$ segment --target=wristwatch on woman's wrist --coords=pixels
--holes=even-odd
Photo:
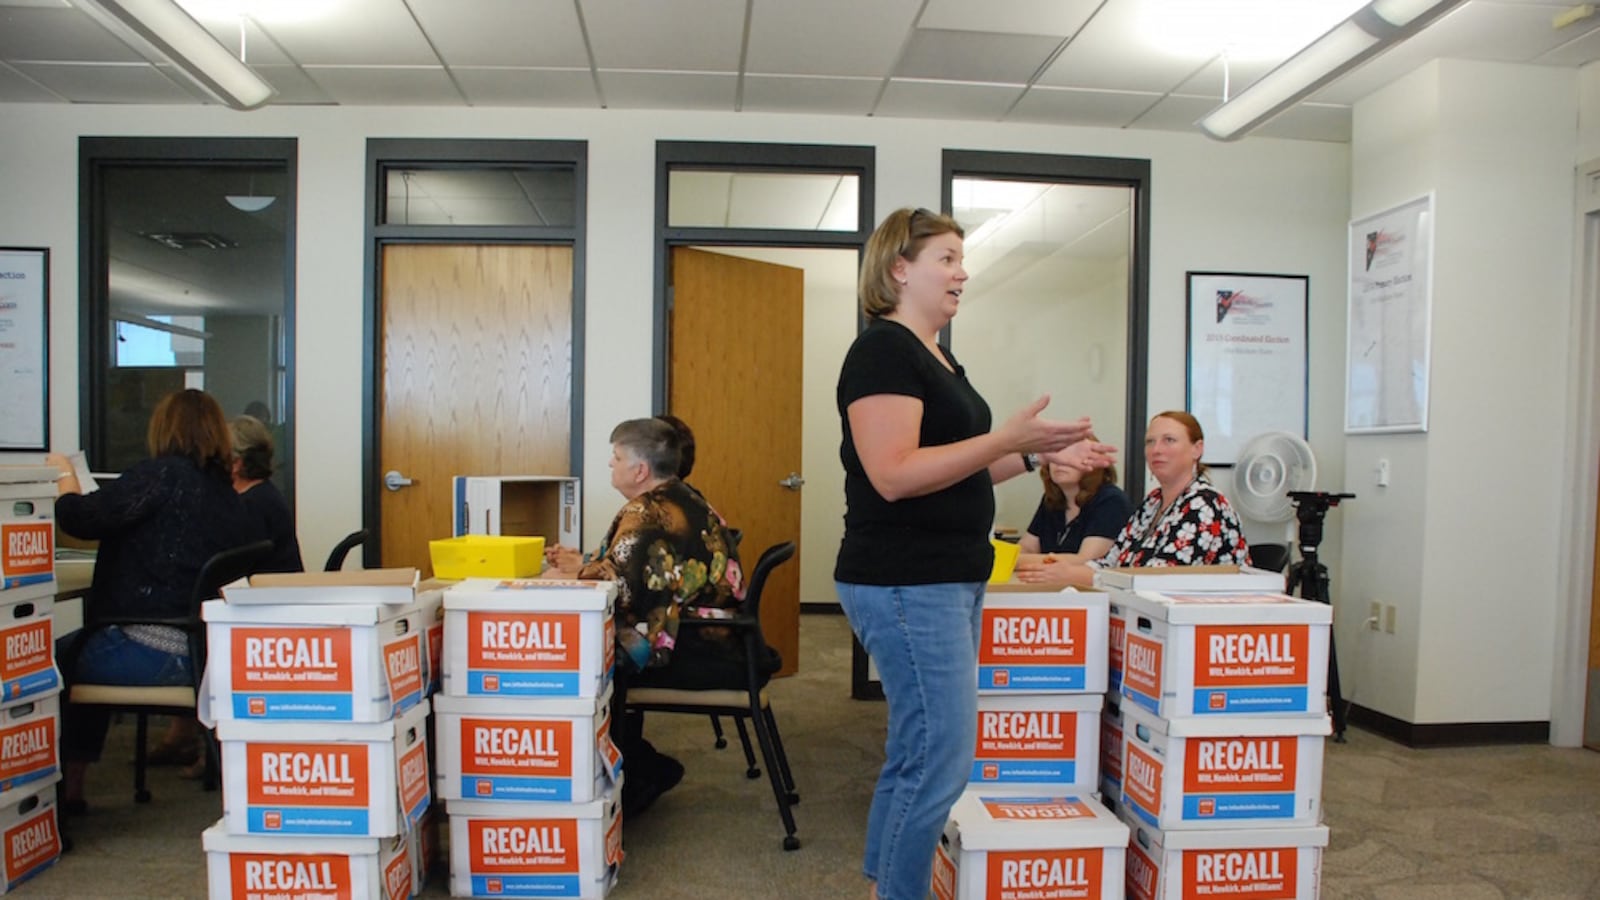
[[[1021,454],[1025,471],[1029,472],[1033,472],[1037,470],[1040,464],[1040,456],[1036,453],[1029,452]]]

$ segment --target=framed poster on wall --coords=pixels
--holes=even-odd
[[[1348,237],[1348,326],[1345,433],[1415,432],[1427,430],[1431,338],[1432,194],[1351,222]]]
[[[1199,420],[1206,436],[1204,463],[1228,467],[1236,461],[1239,450],[1254,435],[1269,431],[1286,431],[1306,437],[1308,380],[1307,331],[1308,276],[1209,272],[1187,273],[1187,410]]]
[[[0,247],[0,386],[0,451],[42,451],[48,449],[48,353],[49,249]]]

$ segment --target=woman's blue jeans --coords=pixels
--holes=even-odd
[[[869,813],[863,872],[876,883],[879,900],[922,900],[928,892],[933,856],[950,810],[968,782],[975,751],[977,708],[977,652],[985,583],[953,583],[892,587],[836,583],[836,590],[854,632],[875,662],[888,704],[886,755]]]
[[[68,683],[166,686],[193,684],[190,657],[169,654],[129,639],[116,625],[91,632],[74,660],[70,659],[72,645],[79,639],[76,631],[59,639],[56,648]],[[63,703],[61,754],[66,761],[97,762],[109,727],[111,712],[106,707],[84,707]]]

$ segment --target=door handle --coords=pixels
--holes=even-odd
[[[805,479],[797,473],[791,472],[787,477],[779,481],[778,484],[788,490],[793,491],[799,491],[805,482]]]
[[[383,483],[386,489],[392,492],[396,492],[403,488],[414,484],[413,479],[404,476],[397,470],[390,470],[384,476]]]

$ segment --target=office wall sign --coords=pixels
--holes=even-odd
[[[1349,280],[1345,433],[1423,432],[1427,430],[1431,341],[1431,312],[1433,195],[1428,195],[1349,223],[1348,268]]]
[[[0,247],[0,451],[40,451],[48,449],[48,345],[49,249]]]

